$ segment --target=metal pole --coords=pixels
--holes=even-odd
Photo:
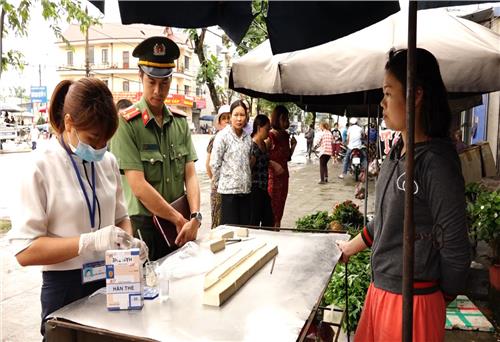
[[[380,136],[380,129],[381,125],[380,114],[380,105],[378,105],[377,108],[377,116],[375,120],[377,133],[376,148],[376,155],[379,160],[382,160],[382,150]],[[378,174],[376,177],[377,177],[378,180]]]
[[[365,151],[366,157],[365,176],[364,207],[364,221],[363,225],[366,226],[367,222],[367,216],[368,196],[368,192],[369,180],[368,182],[369,174],[368,169],[370,161],[369,158],[370,142],[369,138],[370,128],[370,104],[368,104],[368,114],[367,112],[368,119],[367,136],[366,134],[367,144],[367,148]]]
[[[41,77],[41,65],[40,63],[38,68],[39,76],[39,86],[43,85],[42,84]]]
[[[345,310],[346,328],[347,342],[350,342],[350,334],[349,317],[348,298],[349,297],[348,292],[348,287],[349,289],[348,282],[348,262],[346,262],[345,265],[345,302],[346,302],[345,306]]]
[[[405,143],[406,147],[405,205],[404,224],[403,261],[403,321],[402,330],[403,341],[408,342],[412,342],[413,322],[413,285],[414,263],[414,238],[415,234],[413,217],[414,167],[414,144],[415,122],[415,65],[417,17],[417,1],[410,1],[409,5],[408,28],[407,74],[406,111],[406,125],[407,135]]]

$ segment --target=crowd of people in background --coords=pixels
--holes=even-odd
[[[208,153],[206,165],[207,173],[212,182],[211,195],[212,227],[222,224],[232,224],[274,227],[280,227],[288,191],[288,184],[289,178],[288,165],[297,143],[295,138],[290,136],[287,130],[289,126],[289,113],[285,106],[277,106],[271,115],[271,119],[264,115],[258,115],[249,126],[249,112],[246,102],[237,99],[229,108],[222,106],[215,120],[214,124],[218,130],[207,146]],[[251,132],[247,129],[251,126]]]

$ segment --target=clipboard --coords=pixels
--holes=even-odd
[[[173,251],[179,248],[175,243],[178,234],[176,228],[175,224],[165,219],[155,215],[153,215],[153,222],[155,226],[160,233],[163,237],[170,250]],[[182,216],[188,220],[190,219],[190,209],[186,193],[179,198],[171,203],[169,204],[180,213],[182,214]]]

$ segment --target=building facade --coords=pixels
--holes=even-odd
[[[482,104],[462,113],[461,120],[462,126],[465,127],[465,143],[475,143],[479,141],[487,141],[490,145],[497,169],[497,174],[500,174],[500,91],[482,95]],[[474,21],[492,30],[497,33],[500,33],[500,6],[493,6],[461,17]]]
[[[187,36],[183,31],[157,26],[137,24],[131,25],[125,25],[110,23],[105,23],[100,26],[94,26],[89,29],[88,37],[89,55],[89,71],[91,76],[98,78],[105,82],[113,93],[115,102],[124,98],[136,101],[142,96],[142,86],[139,76],[137,63],[138,59],[132,56],[132,52],[137,45],[147,37],[156,36],[166,36],[178,44],[180,51],[180,56],[176,63],[169,95],[165,104],[183,110],[191,118],[193,107],[206,103],[205,98],[196,83],[196,76],[198,71],[199,63]],[[63,35],[69,41],[70,46],[63,42],[58,42],[59,54],[57,71],[61,79],[78,79],[86,75],[86,53],[85,36],[80,30],[79,25],[70,25]]]

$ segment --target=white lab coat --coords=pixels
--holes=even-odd
[[[11,210],[12,228],[8,235],[11,250],[14,255],[25,249],[37,238],[42,236],[55,237],[74,237],[84,233],[92,232],[89,212],[84,195],[69,156],[55,136],[49,142],[46,148],[38,149],[31,154],[32,160],[25,169],[20,172],[17,192],[12,193]],[[120,175],[116,159],[111,153],[107,152],[102,160],[95,163],[96,187],[96,192],[101,214],[96,208],[94,217],[96,228],[116,224],[128,217],[126,205],[123,195]],[[71,270],[81,268],[83,263],[94,261],[104,260],[104,252],[84,257],[79,256],[57,264],[44,266],[43,270]],[[80,171],[83,182],[90,200],[92,203],[92,191],[84,171],[84,164],[80,158],[73,154],[74,159]],[[90,163],[85,163],[89,179],[92,179]]]

